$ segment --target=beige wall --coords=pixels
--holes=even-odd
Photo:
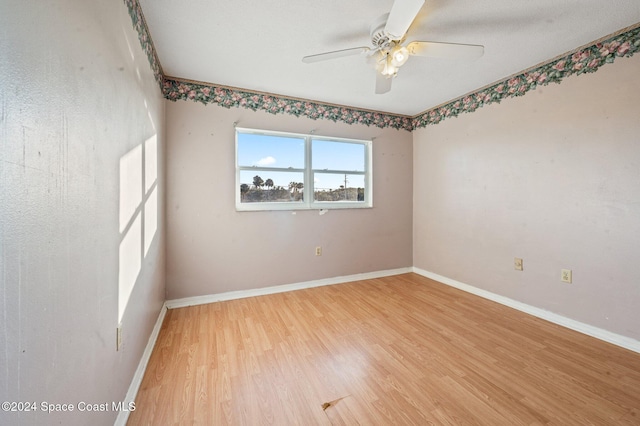
[[[123,2],[111,1],[60,0],[41,2],[3,0],[0,4],[0,186],[0,401],[37,402],[37,412],[16,414],[0,411],[0,425],[24,424],[113,425],[117,412],[43,413],[39,403],[102,403],[123,400],[164,299],[164,230],[163,226],[164,158],[164,103]],[[121,350],[116,352],[116,330],[119,320],[119,288],[124,279],[133,288],[122,316],[124,340]],[[148,196],[142,203],[142,186]]]
[[[510,99],[414,132],[414,266],[483,289],[595,326],[639,340],[638,309],[640,305],[640,271],[638,264],[640,243],[640,55],[618,60],[593,74],[570,77],[561,84],[543,87],[520,98]],[[564,284],[559,280],[561,268],[573,269],[573,284]],[[524,258],[524,272],[514,271],[513,257]]]
[[[353,125],[238,109],[230,109],[181,101],[167,102],[168,177],[167,196],[167,281],[168,299],[211,294],[301,282],[318,279],[411,266],[412,258],[412,155],[411,136],[410,132]],[[318,211],[236,212],[235,207],[235,157],[234,121],[242,127],[303,133],[316,129],[316,134],[352,138],[373,138],[374,209],[333,210],[321,216]],[[322,256],[315,257],[315,246],[323,246]]]

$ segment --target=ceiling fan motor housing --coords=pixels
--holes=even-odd
[[[385,50],[391,47],[393,41],[385,30],[385,28],[389,14],[387,13],[378,18],[371,26],[370,32],[371,40],[372,45],[376,48],[383,50]]]

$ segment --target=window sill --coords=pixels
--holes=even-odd
[[[236,205],[236,212],[259,211],[300,211],[311,210],[324,211],[333,210],[356,209],[369,209],[374,207],[368,203],[356,203],[346,202],[344,203],[315,203],[312,205],[299,205],[286,203],[247,203],[240,205]]]

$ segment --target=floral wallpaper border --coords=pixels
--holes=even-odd
[[[165,98],[174,101],[181,99],[188,99],[206,104],[211,103],[227,108],[236,107],[246,108],[255,111],[259,110],[274,114],[286,113],[298,117],[302,116],[312,119],[323,119],[350,124],[361,124],[383,128],[387,127],[412,131],[411,117],[372,111],[354,109],[350,107],[322,104],[307,100],[294,99],[268,94],[258,93],[236,89],[166,78],[163,84],[163,90]]]
[[[156,81],[161,87],[164,80],[164,74],[147,26],[143,14],[141,7],[138,0],[124,0],[124,2],[127,7],[134,28],[138,35],[138,39],[142,48],[146,54],[148,59]]]
[[[574,74],[578,75],[597,71],[602,66],[612,62],[619,57],[629,57],[640,50],[640,23],[634,28],[587,47],[579,49],[560,58],[519,74],[500,81],[486,88],[453,100],[445,104],[426,111],[412,118],[412,128],[416,129],[439,123],[446,118],[455,117],[462,113],[472,112],[485,105],[497,103],[506,98],[520,96],[537,87],[560,82],[565,78]]]
[[[413,117],[326,104],[245,90],[177,79],[165,76],[156,52],[138,0],[124,0],[141,45],[147,56],[156,80],[160,85],[164,97],[170,101],[191,100],[205,104],[214,104],[227,108],[238,107],[275,114],[287,114],[314,119],[326,119],[332,121],[410,131],[438,123],[447,118],[456,117],[462,113],[472,112],[485,105],[500,102],[504,99],[523,95],[527,92],[550,83],[559,83],[568,76],[594,72],[604,65],[612,62],[619,57],[629,57],[640,50],[640,23],[625,31],[534,68],[495,83],[487,87],[428,110]]]

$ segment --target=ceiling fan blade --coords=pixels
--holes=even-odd
[[[376,72],[376,82],[375,93],[378,94],[383,94],[389,92],[391,88],[393,78],[390,77],[388,78],[380,73],[381,72]]]
[[[388,17],[385,28],[385,32],[389,35],[392,40],[398,40],[402,39],[424,3],[425,0],[395,0]]]
[[[410,55],[428,57],[451,58],[456,58],[475,59],[481,57],[484,52],[484,46],[480,45],[449,43],[420,41],[415,41],[410,43],[406,46],[409,51]]]
[[[349,56],[361,54],[365,53],[372,49],[368,47],[359,47],[353,48],[340,50],[318,54],[306,56],[301,59],[305,63],[311,63],[328,60]]]

